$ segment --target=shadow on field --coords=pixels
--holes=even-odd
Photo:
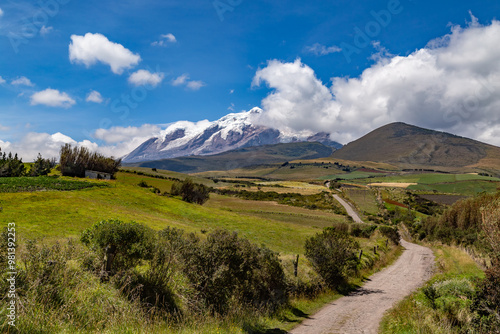
[[[251,326],[246,326],[244,327],[244,331],[249,334],[287,334],[287,331],[278,328],[270,329],[263,328],[260,326],[253,326],[249,325]]]

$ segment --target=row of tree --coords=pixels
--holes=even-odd
[[[113,177],[118,170],[121,163],[121,159],[108,158],[101,154],[94,152],[90,152],[90,150],[84,147],[73,147],[69,144],[65,144],[60,151],[60,167],[62,175],[67,176],[85,177],[85,171],[90,170],[100,172],[109,173]],[[17,154],[2,152],[0,147],[0,177],[41,176],[49,174],[52,168],[56,167],[56,158],[45,159],[39,154],[29,170]]]
[[[85,171],[90,170],[100,172],[109,173],[114,177],[115,173],[118,172],[121,163],[121,159],[108,158],[101,154],[96,152],[92,152],[88,149],[84,147],[72,147],[71,144],[66,144],[60,148],[60,168],[62,175],[66,176],[81,177],[85,177]]]
[[[50,171],[56,164],[55,159],[44,159],[39,153],[37,158],[29,170],[26,167],[21,158],[18,157],[17,153],[13,155],[5,152],[1,153],[1,147],[0,150],[0,177],[10,177],[33,176],[40,176],[47,175]]]

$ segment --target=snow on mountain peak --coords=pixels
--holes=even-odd
[[[197,122],[181,121],[170,124],[163,130],[153,137],[146,141],[125,157],[124,162],[132,162],[163,159],[191,155],[201,155],[214,154],[243,147],[276,144],[282,142],[307,141],[313,133],[305,131],[298,133],[291,131],[282,131],[259,124],[258,120],[263,110],[256,107],[250,110],[237,113],[231,113],[215,121],[202,120]]]

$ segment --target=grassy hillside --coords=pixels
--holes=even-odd
[[[45,276],[62,278],[48,282],[36,283],[36,288],[23,290],[22,328],[27,332],[40,331],[48,333],[72,332],[79,333],[105,332],[110,333],[266,333],[271,328],[289,329],[322,305],[340,296],[334,291],[318,290],[318,278],[304,255],[304,243],[307,238],[334,224],[347,221],[345,217],[331,212],[277,204],[271,201],[250,201],[232,197],[212,194],[210,200],[202,206],[186,203],[177,198],[154,194],[151,189],[138,186],[141,181],[168,192],[174,180],[154,177],[161,176],[181,179],[187,176],[160,170],[140,169],[135,172],[118,172],[116,181],[80,181],[66,177],[57,178],[61,183],[74,184],[80,182],[95,185],[91,188],[74,187],[72,191],[48,190],[28,192],[19,187],[16,192],[0,193],[0,225],[15,223],[19,248],[17,255],[19,259],[31,256],[30,261],[37,261],[40,270],[47,270]],[[110,282],[106,282],[84,269],[92,253],[78,242],[67,242],[68,237],[78,239],[82,231],[97,222],[106,219],[119,219],[125,222],[133,220],[158,230],[174,226],[188,232],[196,232],[201,239],[218,228],[239,232],[239,236],[278,252],[288,279],[306,292],[293,295],[289,306],[271,316],[265,316],[258,312],[252,315],[237,313],[242,311],[234,310],[234,317],[220,318],[190,310],[191,305],[184,299],[192,294],[184,276],[173,276],[172,290],[185,313],[167,318],[151,318],[136,300],[130,299]],[[349,279],[350,284],[359,284],[368,273],[396,258],[398,247],[386,248],[386,237],[377,231],[368,238],[357,238],[363,251],[359,274]],[[308,193],[325,189],[321,186],[294,182],[264,183],[263,188],[284,187]],[[47,297],[38,290],[62,285],[65,287],[56,289],[60,299],[56,307],[52,306],[52,294]],[[300,254],[298,278],[293,277],[293,260]],[[24,183],[24,179],[8,179],[11,184]],[[137,274],[149,269],[148,265],[137,267]],[[204,179],[207,185],[229,186]],[[52,270],[46,259],[55,260],[57,265]],[[43,239],[33,246],[27,239]],[[376,255],[372,252],[374,245],[380,246]],[[34,182],[43,178],[29,180]]]
[[[263,243],[277,251],[289,253],[302,252],[303,239],[321,230],[321,226],[315,226],[314,220],[310,220],[308,224],[290,222],[264,215],[242,215],[214,206],[202,206],[189,204],[177,199],[153,194],[149,189],[138,187],[137,183],[143,180],[147,183],[168,190],[172,181],[158,179],[126,173],[118,173],[116,181],[98,181],[109,187],[69,191],[53,191],[6,193],[0,194],[0,206],[4,208],[0,218],[1,224],[5,226],[9,222],[15,222],[20,236],[23,240],[36,237],[48,237],[54,239],[65,237],[78,237],[81,231],[98,221],[106,219],[118,219],[143,223],[155,229],[162,229],[168,226],[178,227],[188,231],[198,232],[202,230],[209,231],[219,228],[224,228],[238,232],[259,244]],[[259,202],[260,206],[274,206],[274,202]],[[340,219],[333,217],[332,221]]]
[[[357,161],[370,161],[394,164],[402,168],[431,168],[446,167],[458,170],[475,169],[500,171],[500,148],[473,140],[446,133],[421,128],[402,123],[392,123],[377,129],[357,140],[346,145],[341,149],[333,153],[333,158]]]
[[[198,156],[182,157],[155,161],[151,161],[130,165],[133,166],[146,167],[162,169],[186,173],[194,173],[212,170],[218,170],[223,171],[257,165],[276,163],[283,163],[287,161],[299,159],[314,159],[330,156],[334,149],[316,142],[301,142],[299,143],[294,143],[270,145],[251,147],[230,151],[219,154],[207,156]]]

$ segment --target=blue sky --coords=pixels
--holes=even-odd
[[[334,139],[346,143],[388,121],[406,121],[413,124],[446,130],[499,145],[497,123],[487,114],[478,116],[476,127],[470,127],[472,116],[460,116],[461,120],[447,122],[413,114],[393,112],[388,106],[383,117],[377,117],[377,107],[367,109],[344,102],[342,106],[337,106],[346,87],[331,82],[348,78],[360,79],[360,90],[371,85],[362,83],[365,75],[370,82],[379,82],[380,77],[369,79],[371,69],[387,68],[396,57],[410,59],[415,52],[427,48],[430,41],[448,35],[456,39],[456,50],[466,47],[469,40],[478,40],[477,36],[488,35],[478,47],[490,55],[492,44],[500,44],[487,29],[493,29],[500,10],[499,1],[436,1],[418,0],[307,1],[212,0],[194,1],[150,0],[100,1],[52,0],[30,1],[0,1],[0,148],[19,151],[28,161],[38,150],[47,155],[55,154],[61,141],[74,141],[120,155],[134,145],[127,137],[136,137],[137,142],[167,124],[180,120],[198,121],[203,119],[214,120],[228,114],[261,106],[266,114],[262,122],[294,130],[329,131]],[[294,117],[303,112],[307,117],[308,109],[320,111],[334,121],[302,126],[304,117]],[[320,106],[296,100],[296,96],[312,98],[301,90],[316,86],[327,95],[315,96],[324,101]],[[366,101],[371,104],[385,97],[386,91],[374,91]],[[495,59],[484,58],[481,66],[493,69],[487,74],[496,73]],[[463,75],[473,78],[493,79],[482,70]],[[438,54],[443,55],[454,46],[444,42]],[[284,115],[294,115],[286,125],[278,122]],[[498,102],[487,95],[485,99],[493,109]],[[433,92],[432,86],[420,89],[426,102],[425,92]],[[473,68],[476,60],[472,56],[464,61]],[[450,71],[445,86],[455,78]],[[123,136],[115,140],[109,139],[118,132]],[[330,110],[342,108],[342,116]],[[289,110],[283,110],[291,103],[296,104]],[[407,79],[419,81],[414,74]],[[286,82],[276,79],[283,74]],[[304,79],[304,85],[294,85]],[[484,128],[491,130],[486,137]],[[103,135],[96,136],[98,128]]]

